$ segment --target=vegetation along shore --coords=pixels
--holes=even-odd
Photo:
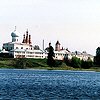
[[[23,58],[18,59],[10,58],[11,59],[7,58],[0,58],[0,68],[5,68],[14,69],[12,68],[21,69],[40,69],[55,70],[74,70],[89,71],[95,71],[100,72],[100,67],[93,64],[94,63],[90,61],[86,62],[80,61],[79,59],[75,58],[72,59],[72,61],[60,61],[56,60],[55,62],[55,66],[48,66],[47,63],[47,59],[29,59],[31,58],[27,59]]]

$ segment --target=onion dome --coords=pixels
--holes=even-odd
[[[18,36],[18,32],[16,32],[16,30],[10,34],[12,35],[10,36],[15,37],[20,37]]]
[[[14,37],[19,37],[19,32],[16,31],[16,25],[15,28],[14,32],[11,33],[11,36]]]
[[[16,31],[16,26],[14,32],[11,33],[12,38],[12,42],[18,42],[19,34],[20,33]]]

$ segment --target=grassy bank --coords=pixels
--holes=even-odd
[[[100,72],[100,67],[92,67],[88,69],[79,68],[75,68],[68,66],[67,66],[63,61],[61,65],[58,64],[58,65],[54,67],[50,67],[45,63],[47,62],[46,59],[16,59],[10,58],[12,59],[0,59],[0,68],[10,68],[8,69],[12,68],[10,69],[14,68],[23,69],[23,68],[28,69],[28,68],[33,69],[40,69],[55,70],[77,70],[81,71],[79,70],[84,71],[93,71]]]

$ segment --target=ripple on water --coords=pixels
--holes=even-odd
[[[43,99],[52,100],[62,100],[71,99],[69,100],[76,99],[100,99],[100,73],[92,72],[87,72],[69,71],[56,71],[38,70],[0,70],[0,100],[10,100],[8,99],[12,98],[12,100],[45,100]]]

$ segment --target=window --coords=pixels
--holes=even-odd
[[[22,52],[22,54],[25,54],[25,52]]]
[[[20,48],[23,49],[23,47]]]
[[[18,49],[18,47],[15,48]]]

